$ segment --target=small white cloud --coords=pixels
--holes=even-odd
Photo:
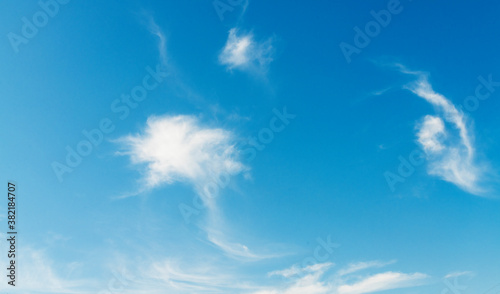
[[[419,126],[417,135],[419,143],[423,146],[424,150],[431,153],[441,152],[445,147],[441,144],[441,140],[440,136],[445,136],[445,130],[444,123],[441,118],[429,115],[426,115],[424,119],[423,123]]]
[[[349,264],[346,268],[339,271],[338,274],[339,276],[343,276],[357,272],[363,270],[371,268],[380,268],[395,263],[396,261],[383,262],[379,261],[370,261],[368,262],[361,262],[353,263]]]
[[[267,289],[255,292],[252,294],[299,294],[303,293],[314,294],[322,294],[331,293],[332,289],[330,285],[321,279],[323,275],[333,264],[329,263],[321,263],[323,264],[318,264],[307,267],[308,274],[302,277],[297,279],[290,285],[286,287],[278,287],[275,289]],[[293,267],[287,270],[278,271],[268,274],[269,275],[281,274],[287,277],[295,271],[297,267]]]
[[[286,278],[288,278],[301,274],[307,273],[311,273],[324,270],[333,266],[333,263],[322,263],[320,264],[316,264],[307,266],[302,268],[297,265],[293,265],[292,267],[282,270],[279,270],[268,273],[268,276],[282,276]]]
[[[395,272],[386,272],[384,273],[376,274],[353,284],[349,285],[343,285],[338,288],[338,294],[358,294],[369,293],[387,290],[395,289],[412,287],[417,286],[422,284],[424,280],[428,278],[428,276],[424,274],[418,273],[411,274],[407,274]]]
[[[228,69],[255,70],[265,70],[268,64],[273,60],[272,58],[273,48],[271,39],[260,43],[254,40],[253,34],[239,34],[237,29],[233,28],[229,32],[227,41],[222,51],[219,56],[219,62],[223,65],[227,66]]]
[[[455,278],[457,278],[463,276],[473,276],[474,274],[473,272],[469,271],[465,271],[461,272],[455,272],[448,274],[444,277],[444,279]]]
[[[258,260],[268,258],[268,256],[259,255],[251,252],[249,248],[245,245],[238,243],[227,241],[225,236],[221,232],[217,233],[212,230],[208,230],[208,241],[215,245],[224,251],[227,255],[237,259],[248,260]]]

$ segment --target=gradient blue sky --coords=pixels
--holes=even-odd
[[[23,17],[30,22],[42,9],[37,1],[6,1],[1,4],[0,80],[2,139],[0,150],[2,181],[14,180],[18,183],[19,277],[15,290],[2,273],[1,293],[168,293],[323,293],[344,294],[367,293],[498,293],[500,271],[500,222],[497,168],[500,164],[499,93],[500,76],[498,2],[407,0],[285,2],[281,1],[83,1],[55,2],[58,8],[42,27],[22,43],[12,45],[13,34],[23,39]],[[82,132],[97,129],[104,119],[112,124],[112,129],[74,168],[67,165],[67,147],[74,149],[86,138]],[[389,21],[370,37],[369,44],[346,59],[342,43],[354,46],[357,33],[375,20],[372,12],[392,9]],[[147,98],[132,107],[119,100],[144,84],[145,78],[152,89],[146,91]],[[410,162],[411,154],[426,157],[403,176],[398,171],[402,161]],[[1,202],[0,221],[6,223],[6,200]],[[150,75],[158,68],[164,75],[159,84]],[[55,167],[65,165],[70,172],[57,174]],[[207,185],[218,191],[206,194]],[[284,109],[291,117],[282,119]]]

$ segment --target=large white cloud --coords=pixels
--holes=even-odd
[[[174,182],[188,182],[192,184],[208,205],[212,195],[208,195],[205,187],[223,174],[234,175],[246,169],[239,159],[239,153],[235,146],[235,135],[229,131],[219,128],[211,128],[202,125],[198,118],[192,116],[178,115],[172,116],[150,117],[142,134],[130,135],[117,140],[123,144],[124,150],[122,154],[129,155],[133,163],[144,167],[144,183],[147,188],[152,188],[165,184],[170,184]]]

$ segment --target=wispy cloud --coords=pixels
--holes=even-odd
[[[205,265],[206,266],[191,266],[187,269],[182,267],[179,263],[172,260],[163,260],[165,261],[156,262],[152,265],[147,273],[146,278],[155,280],[161,283],[157,286],[162,286],[163,290],[168,289],[176,290],[180,292],[184,292],[193,293],[194,290],[197,293],[212,292],[227,292],[228,290],[245,288],[245,286],[240,283],[234,281],[234,276],[230,274],[224,274],[220,272],[220,269]]]
[[[371,261],[367,262],[361,262],[353,263],[349,264],[346,268],[339,271],[338,274],[339,276],[343,276],[357,272],[363,270],[373,268],[378,268],[386,266],[395,263],[396,261],[383,262],[379,261]]]
[[[421,273],[408,274],[389,271],[365,276],[353,275],[352,274],[364,269],[384,267],[395,262],[393,261],[387,262],[373,261],[368,262],[361,262],[352,264],[331,274],[326,274],[335,266],[331,263],[320,263],[301,268],[295,265],[287,269],[272,272],[267,275],[272,276],[279,275],[288,278],[293,277],[299,272],[308,274],[294,280],[291,284],[283,287],[278,286],[254,292],[254,294],[285,294],[306,293],[329,294],[357,294],[377,292],[385,290],[405,288],[418,286],[424,284],[429,276]],[[348,284],[346,281],[351,281],[356,280]]]
[[[469,271],[464,271],[462,272],[453,272],[448,274],[444,277],[445,279],[461,277],[462,276],[473,276],[474,274],[473,272]]]
[[[419,72],[407,72],[407,73],[416,74],[419,80],[410,84],[405,87],[418,96],[424,99],[436,108],[437,115],[428,115],[424,117],[422,122],[417,125],[417,138],[419,143],[425,152],[429,163],[428,170],[429,174],[437,176],[456,185],[467,192],[477,195],[482,195],[486,191],[481,180],[487,171],[485,167],[477,162],[476,157],[476,152],[473,140],[473,136],[467,116],[461,111],[456,108],[451,101],[444,96],[434,91],[428,80],[427,75]]]
[[[140,21],[141,23],[155,39],[158,53],[158,60],[163,72],[166,74],[165,83],[170,89],[174,93],[183,100],[189,101],[196,108],[204,111],[211,110],[215,107],[211,102],[206,100],[203,94],[199,93],[199,91],[188,82],[187,83],[182,69],[175,61],[175,57],[170,56],[168,50],[169,41],[168,36],[168,30],[162,28],[154,17],[152,12],[143,11],[140,15]]]
[[[91,281],[85,280],[74,280],[66,278],[55,270],[52,260],[47,257],[44,251],[35,249],[28,247],[24,247],[19,250],[23,253],[18,262],[22,262],[22,270],[18,270],[18,275],[15,288],[17,293],[61,293],[72,294],[89,293],[88,288],[94,286]],[[0,285],[0,292],[13,289],[14,288],[5,282]],[[76,263],[70,263],[67,269],[69,271]]]
[[[263,286],[264,281],[255,280],[255,275],[251,278],[235,270],[238,265],[221,264],[212,257],[194,262],[187,262],[180,259],[147,256],[133,262],[119,255],[108,271],[114,275],[103,279],[98,279],[74,281],[62,278],[56,274],[51,265],[51,261],[40,251],[25,249],[25,267],[20,278],[23,282],[18,289],[20,293],[60,293],[83,294],[96,293],[96,290],[107,291],[118,291],[125,294],[139,294],[182,293],[241,293],[264,294],[354,294],[371,293],[385,290],[406,288],[419,286],[427,283],[429,276],[419,273],[408,274],[396,272],[386,272],[363,276],[351,274],[359,270],[348,272],[355,264],[350,264],[347,268],[332,272],[335,265],[331,262],[314,264],[303,268],[294,266],[288,269],[268,273],[269,277],[277,275],[287,278],[294,277],[297,269],[305,275],[290,280],[283,285],[271,286]],[[382,262],[375,261],[357,263],[358,267],[369,268],[383,267],[394,262]],[[465,272],[448,275],[452,277],[470,274]],[[0,286],[0,290],[5,289],[6,285]],[[349,280],[355,282],[345,283]]]
[[[144,9],[140,9],[136,14],[138,22],[153,36],[155,37],[157,46],[157,50],[159,55],[159,62],[166,70],[167,65],[171,66],[170,61],[168,57],[167,42],[167,36],[156,20],[154,16],[154,12]]]
[[[121,293],[128,294],[157,294],[170,293],[174,294],[187,293],[246,293],[260,288],[251,283],[232,266],[224,263],[222,265],[217,258],[213,256],[202,259],[197,258],[188,262],[184,259],[178,258],[167,258],[159,256],[151,256],[132,262],[122,262],[118,260],[115,265],[110,267],[110,272],[115,273],[122,285]]]
[[[245,245],[240,243],[234,242],[229,241],[227,235],[215,228],[218,228],[218,226],[212,226],[207,229],[207,237],[210,242],[218,247],[223,250],[225,254],[233,258],[238,259],[244,261],[249,260],[253,261],[258,260],[277,257],[276,255],[271,255],[257,254],[253,252]],[[209,220],[213,216],[209,216]]]
[[[330,263],[324,263],[308,267],[307,270],[308,274],[295,280],[292,284],[284,287],[276,287],[262,290],[252,293],[255,294],[291,294],[308,293],[315,294],[332,293],[332,287],[326,282],[322,280],[324,273],[330,269],[334,265]],[[288,277],[291,272],[295,271],[294,266],[292,268],[285,270],[274,272],[269,275],[280,273]],[[303,269],[300,271],[304,271]]]
[[[254,39],[254,35],[251,33],[244,34],[239,32],[238,28],[234,28],[229,31],[229,33],[227,41],[222,51],[219,56],[219,62],[230,70],[235,69],[251,71],[265,71],[272,60],[273,51],[272,38],[262,42],[258,42]]]
[[[165,34],[161,29],[152,16],[148,16],[149,24],[148,23],[148,28],[152,34],[158,37],[158,50],[160,58],[160,62],[162,66],[166,67],[168,63],[167,52],[167,39]]]
[[[370,293],[387,290],[405,288],[418,286],[423,284],[423,281],[429,277],[427,275],[420,273],[408,274],[396,272],[385,272],[370,276],[356,283],[347,285],[343,285],[338,288],[338,294],[357,294]]]
[[[318,272],[318,271],[326,269],[331,267],[335,264],[331,263],[322,263],[318,264],[315,264],[307,266],[302,268],[298,265],[294,265],[291,267],[283,270],[279,270],[268,273],[268,276],[282,276],[286,278],[289,278],[305,272],[308,273]]]

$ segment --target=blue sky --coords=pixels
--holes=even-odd
[[[500,83],[498,2],[400,0],[310,2],[230,0],[192,2],[184,1],[11,1],[2,1],[0,54],[3,64],[0,74],[2,141],[0,148],[2,182],[14,180],[18,186],[18,274],[16,287],[8,286],[6,274],[2,274],[1,293],[222,293],[278,294],[307,293],[357,294],[366,293],[497,293],[500,288],[498,170],[500,163],[498,118]],[[1,202],[0,222],[7,223],[6,199]],[[2,242],[1,264],[7,264],[7,242]]]

